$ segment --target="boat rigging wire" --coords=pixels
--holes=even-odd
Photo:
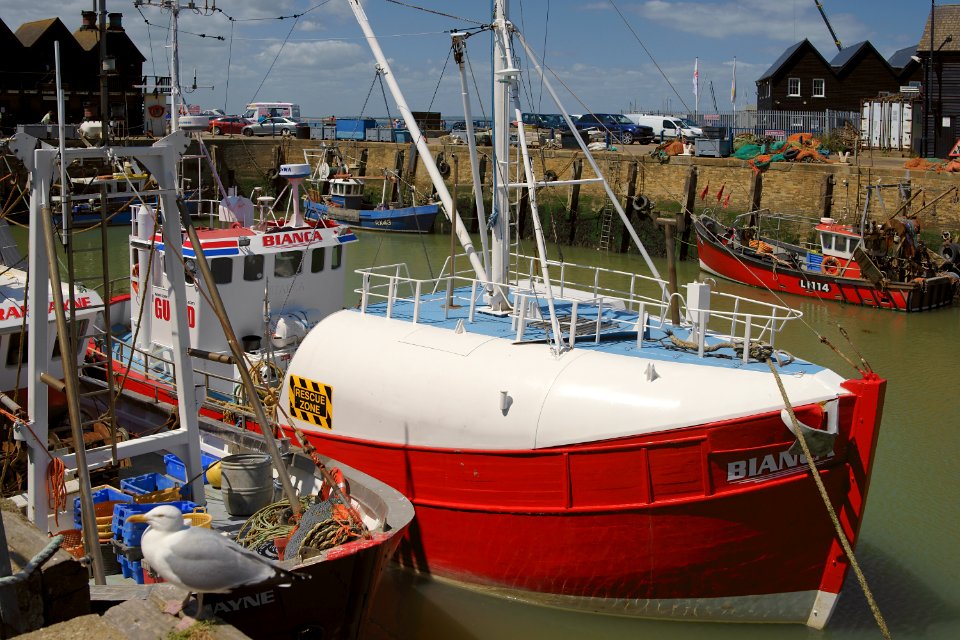
[[[439,11],[403,2],[399,0],[385,0],[388,2],[398,5],[441,16],[463,21],[485,27],[487,23],[446,13]]]
[[[249,102],[255,102],[260,90],[274,67],[291,35],[296,26],[299,19],[298,15],[294,20],[292,25],[286,36],[280,46],[275,57],[260,83],[257,89]]]
[[[688,112],[691,111],[676,88],[671,82],[665,73],[651,53],[647,48],[636,32],[626,19],[622,12],[613,0],[608,0],[614,8],[628,29],[651,60],[664,79],[673,91]]]

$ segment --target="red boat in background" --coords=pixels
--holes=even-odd
[[[945,243],[942,257],[928,249],[919,237],[919,224],[915,218],[893,218],[881,224],[861,222],[860,229],[825,217],[812,227],[818,241],[812,244],[799,244],[779,239],[792,223],[800,223],[800,227],[789,232],[803,238],[810,232],[809,221],[757,211],[740,215],[730,227],[707,215],[694,216],[700,266],[711,273],[744,284],[781,292],[878,308],[913,312],[951,306],[960,285],[960,245]]]

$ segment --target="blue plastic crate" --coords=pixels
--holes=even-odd
[[[142,561],[138,561],[128,560],[124,555],[117,555],[117,560],[124,578],[132,579],[138,584],[144,584],[144,574],[142,566]]]
[[[101,487],[92,492],[92,500],[94,504],[110,501],[118,501],[133,502],[133,496],[110,487]],[[80,498],[75,498],[74,505],[74,524],[76,528],[82,528]]]
[[[183,482],[187,482],[185,465],[181,459],[174,454],[167,454],[163,457],[166,468],[166,474]],[[206,470],[211,465],[220,460],[212,455],[201,453],[202,468],[204,469],[203,479],[205,484],[209,482],[206,476]]]
[[[175,488],[179,488],[182,497],[187,498],[191,497],[190,487],[181,486],[182,483],[161,473],[155,472],[121,480],[121,488],[130,493],[137,495],[144,495],[158,491]]]
[[[183,513],[192,513],[199,505],[189,501],[175,501],[162,503],[146,504],[121,504],[115,505],[112,527],[115,539],[130,547],[139,546],[142,536],[148,525],[144,523],[131,523],[126,521],[130,515],[147,513],[154,508],[163,505],[173,505]]]

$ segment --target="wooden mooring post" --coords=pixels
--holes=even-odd
[[[636,183],[639,166],[637,161],[633,161],[629,166],[628,170],[627,187],[627,193],[624,202],[624,210],[630,220],[635,218],[633,205],[633,201],[636,194]],[[628,250],[631,238],[625,229],[622,234],[620,248],[620,253],[624,253]]]
[[[567,206],[570,226],[568,236],[568,244],[573,245],[575,240],[579,209],[580,184],[573,184],[570,188]],[[572,171],[571,180],[577,180],[581,179],[583,164],[582,158],[577,157],[572,164]]]
[[[697,191],[698,171],[696,166],[690,165],[688,169],[684,185],[684,200],[682,214],[678,227],[681,233],[681,242],[679,254],[680,261],[686,260],[688,256],[688,251],[692,221],[691,216],[695,207]]]

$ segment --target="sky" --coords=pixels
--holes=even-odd
[[[693,79],[695,59],[699,75],[699,112],[731,111],[732,68],[736,59],[737,109],[756,104],[756,80],[787,47],[807,37],[829,61],[837,50],[813,0],[510,0],[510,17],[551,73],[563,103],[569,113],[651,111],[692,114],[696,104]],[[395,103],[381,92],[374,59],[345,0],[218,0],[217,11],[179,11],[180,76],[186,102],[237,114],[251,100],[299,102],[304,116],[397,116]],[[490,0],[364,0],[364,8],[412,111],[439,111],[453,118],[463,115],[459,75],[450,57],[450,29],[472,29],[489,20],[492,12]],[[884,57],[919,41],[931,5],[923,0],[820,0],[843,46],[869,40]],[[133,0],[105,0],[108,12],[122,12],[124,28],[146,58],[144,75],[170,76],[170,12],[155,5],[134,6]],[[24,23],[58,16],[71,32],[80,27],[82,11],[92,9],[98,0],[0,0],[0,17],[13,32]],[[468,40],[468,74],[474,117],[490,116],[490,38],[482,33]],[[521,98],[524,111],[559,112],[526,59],[520,67],[529,71]],[[213,0],[195,0],[195,5],[213,5]]]

